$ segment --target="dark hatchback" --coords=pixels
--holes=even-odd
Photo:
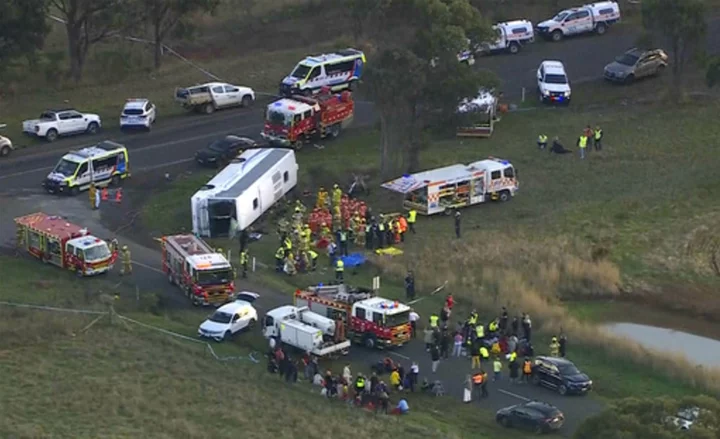
[[[540,356],[536,358],[535,363],[532,369],[532,380],[534,384],[544,386],[558,391],[561,395],[572,394],[585,394],[591,390],[593,385],[592,381],[587,375],[583,373],[570,361],[564,358]]]
[[[257,142],[250,138],[233,135],[230,135],[214,141],[204,148],[200,150],[195,154],[195,158],[198,163],[205,166],[216,167],[220,167],[228,163],[244,150],[258,146]]]
[[[510,428],[514,428],[531,431],[538,434],[554,432],[560,429],[564,423],[564,414],[556,407],[544,402],[533,401],[508,407],[498,410],[496,414],[496,421],[503,426]]]

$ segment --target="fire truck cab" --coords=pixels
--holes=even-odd
[[[235,270],[223,255],[215,252],[209,245],[199,238],[191,234],[166,236],[162,238],[163,271],[167,274],[169,283],[179,286],[195,306],[206,306],[210,305],[221,306],[233,297]]]
[[[295,294],[295,306],[300,307],[306,306],[313,312],[333,319],[345,326],[346,337],[356,343],[361,344],[369,348],[376,348],[401,346],[411,340],[411,327],[409,321],[410,307],[397,301],[375,296],[373,292],[366,290],[349,290],[346,285],[321,286],[311,287],[306,291],[297,290]]]
[[[80,226],[70,223],[59,216],[51,216],[44,213],[35,213],[14,219],[17,229],[17,244],[30,254],[46,263],[55,265],[73,271],[80,277],[89,276],[105,273],[111,270],[117,258],[117,248],[111,249],[107,242],[89,234],[88,230]]]
[[[332,138],[338,137],[342,129],[346,127],[352,120],[354,113],[354,104],[350,92],[345,91],[338,95],[325,90],[314,98],[302,96],[296,96],[281,99],[268,105],[266,110],[264,128],[261,136],[273,146],[291,147],[299,150],[307,142],[313,139]]]

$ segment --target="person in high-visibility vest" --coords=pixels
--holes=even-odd
[[[532,374],[532,364],[531,360],[527,357],[526,357],[523,364],[523,381],[526,382],[530,382]]]
[[[539,149],[546,149],[547,145],[548,138],[546,135],[542,134],[541,133],[538,137],[537,142]]]
[[[128,275],[132,273],[132,268],[131,255],[130,251],[127,246],[122,246],[122,261],[123,265],[120,272],[121,275]]]
[[[318,253],[311,249],[308,252],[308,253],[310,260],[311,265],[310,268],[311,271],[315,271],[317,269]]]
[[[414,234],[416,233],[415,226],[416,221],[417,217],[417,212],[415,209],[411,209],[408,213],[407,223],[410,231]]]
[[[431,328],[437,328],[438,326],[439,316],[435,314],[432,314],[429,319],[429,323]]]
[[[316,207],[317,208],[322,209],[326,208],[328,199],[328,192],[323,188],[325,187],[320,187],[317,194]]]
[[[333,188],[332,199],[333,207],[337,206],[338,207],[339,207],[341,202],[343,193],[341,188],[340,188],[338,184],[335,184]]]
[[[580,153],[580,157],[581,159],[585,159],[586,150],[588,141],[588,136],[584,133],[579,137],[578,141],[578,145]]]
[[[335,268],[336,280],[340,281],[341,283],[344,279],[344,263],[342,259],[343,258],[337,258],[336,262],[335,263]]]
[[[476,310],[473,310],[470,315],[470,316],[468,320],[469,325],[474,326],[476,326],[479,318],[479,315]]]
[[[343,256],[347,256],[348,254],[348,234],[346,230],[342,229],[340,229],[337,233],[339,244],[340,255]]]
[[[89,186],[88,194],[91,207],[93,210],[97,209],[96,205],[96,201],[97,189],[94,183],[91,183],[90,188]]]
[[[556,337],[553,337],[549,346],[550,350],[550,355],[553,357],[559,357],[559,353],[560,345]]]
[[[247,278],[248,264],[249,260],[249,256],[247,250],[242,250],[240,253],[239,261],[241,266],[243,270],[242,275],[243,278]]]
[[[484,373],[482,370],[472,375],[473,391],[474,395],[475,394],[481,393],[481,388],[483,384],[484,380]]]
[[[480,356],[481,366],[488,363],[490,359],[490,354],[488,349],[483,344],[479,349]]]
[[[484,325],[482,325],[481,323],[476,326],[476,338],[479,339],[483,339],[485,336],[485,330]]]
[[[276,266],[276,272],[282,272],[284,267],[284,261],[286,253],[286,249],[285,247],[281,245],[278,249],[275,254]]]
[[[603,133],[602,129],[598,126],[597,125],[594,131],[594,147],[596,151],[600,151],[602,148],[602,141]]]
[[[408,224],[407,220],[404,216],[400,216],[398,219],[398,223],[400,230],[400,240],[401,242],[405,242],[405,233],[407,232],[408,228]]]

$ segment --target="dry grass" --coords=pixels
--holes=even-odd
[[[582,322],[571,316],[561,302],[563,298],[589,299],[604,298],[622,298],[620,271],[616,265],[604,259],[592,260],[593,250],[565,237],[536,240],[529,236],[477,232],[463,241],[444,245],[429,241],[424,248],[406,259],[402,257],[377,261],[390,276],[402,276],[409,267],[415,271],[420,289],[429,290],[443,280],[448,279],[448,289],[467,305],[492,314],[502,305],[517,311],[527,312],[533,317],[534,325],[541,333],[556,334],[562,329],[572,337],[573,342],[601,352],[608,358],[627,360],[655,372],[659,372],[694,387],[720,394],[720,369],[697,368],[682,355],[669,355],[644,348],[637,343],[611,335],[595,325]]]

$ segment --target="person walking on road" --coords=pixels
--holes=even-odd
[[[248,267],[249,257],[248,253],[246,249],[243,249],[240,253],[240,265],[242,268],[242,276],[243,278],[247,278]]]
[[[579,149],[580,157],[583,161],[585,159],[587,146],[588,142],[588,137],[584,132],[578,139],[577,145]]]
[[[523,313],[522,322],[522,323],[524,338],[529,342],[531,341],[532,323],[529,314]]]
[[[559,355],[564,358],[566,356],[567,338],[562,328],[561,327],[561,331],[559,339]]]
[[[529,357],[525,357],[525,359],[523,365],[523,382],[528,383],[531,381],[532,373],[532,363]]]
[[[494,376],[493,381],[499,381],[501,380],[502,372],[502,366],[503,368],[502,362],[501,362],[499,357],[495,357],[494,361],[493,362],[493,366]]]
[[[123,266],[120,272],[121,275],[128,275],[132,274],[132,266],[131,255],[130,251],[126,245],[122,247],[122,262]]]
[[[341,283],[344,281],[344,262],[342,258],[338,257],[335,263],[335,268],[336,280]]]
[[[541,151],[542,150],[546,149],[547,145],[548,139],[547,135],[543,134],[538,135],[537,143],[538,147]]]
[[[488,386],[488,378],[487,373],[483,370],[481,369],[482,378],[481,389],[481,393],[480,397],[483,398],[488,397],[487,384]]]
[[[432,363],[432,372],[434,375],[437,371],[440,361],[440,353],[437,346],[433,345],[430,350],[431,357]]]
[[[479,349],[480,357],[481,368],[483,368],[488,365],[489,365],[490,361],[490,356],[489,351],[486,346],[482,345]]]
[[[440,340],[440,353],[443,359],[449,359],[449,353],[450,345],[452,342],[451,336],[448,330],[444,329],[442,332]]]
[[[414,392],[418,382],[419,374],[419,367],[417,363],[413,362],[410,368],[409,378],[410,378],[409,382],[410,384],[409,389],[410,387],[411,392]]]
[[[411,231],[413,235],[416,234],[415,225],[417,217],[417,211],[413,208],[408,212],[408,216],[407,221],[409,230]]]
[[[511,323],[511,335],[516,335],[516,337],[519,333],[519,320],[517,316],[515,317],[514,317]]]
[[[472,396],[474,384],[473,381],[473,377],[470,375],[466,375],[465,382],[464,380],[463,399],[463,403],[468,403],[472,401]]]
[[[431,347],[434,345],[434,332],[432,328],[428,326],[424,330],[424,341],[426,349],[426,352],[430,352]]]
[[[516,358],[510,361],[508,365],[510,373],[510,382],[513,383],[518,383],[519,381],[519,370],[520,366]]]
[[[459,211],[460,210],[456,210],[454,216],[454,225],[456,237],[458,240],[461,236],[461,215]]]
[[[480,353],[479,342],[475,342],[477,343],[473,343],[472,347],[471,364],[471,368],[474,369],[479,368],[481,367],[480,358]]]
[[[460,357],[462,353],[462,350],[463,338],[462,334],[458,331],[459,332],[456,332],[454,337],[453,354],[452,352],[453,357]]]
[[[411,309],[409,316],[409,320],[411,327],[411,335],[413,339],[416,338],[417,332],[417,322],[420,318],[418,313],[413,309]]]

